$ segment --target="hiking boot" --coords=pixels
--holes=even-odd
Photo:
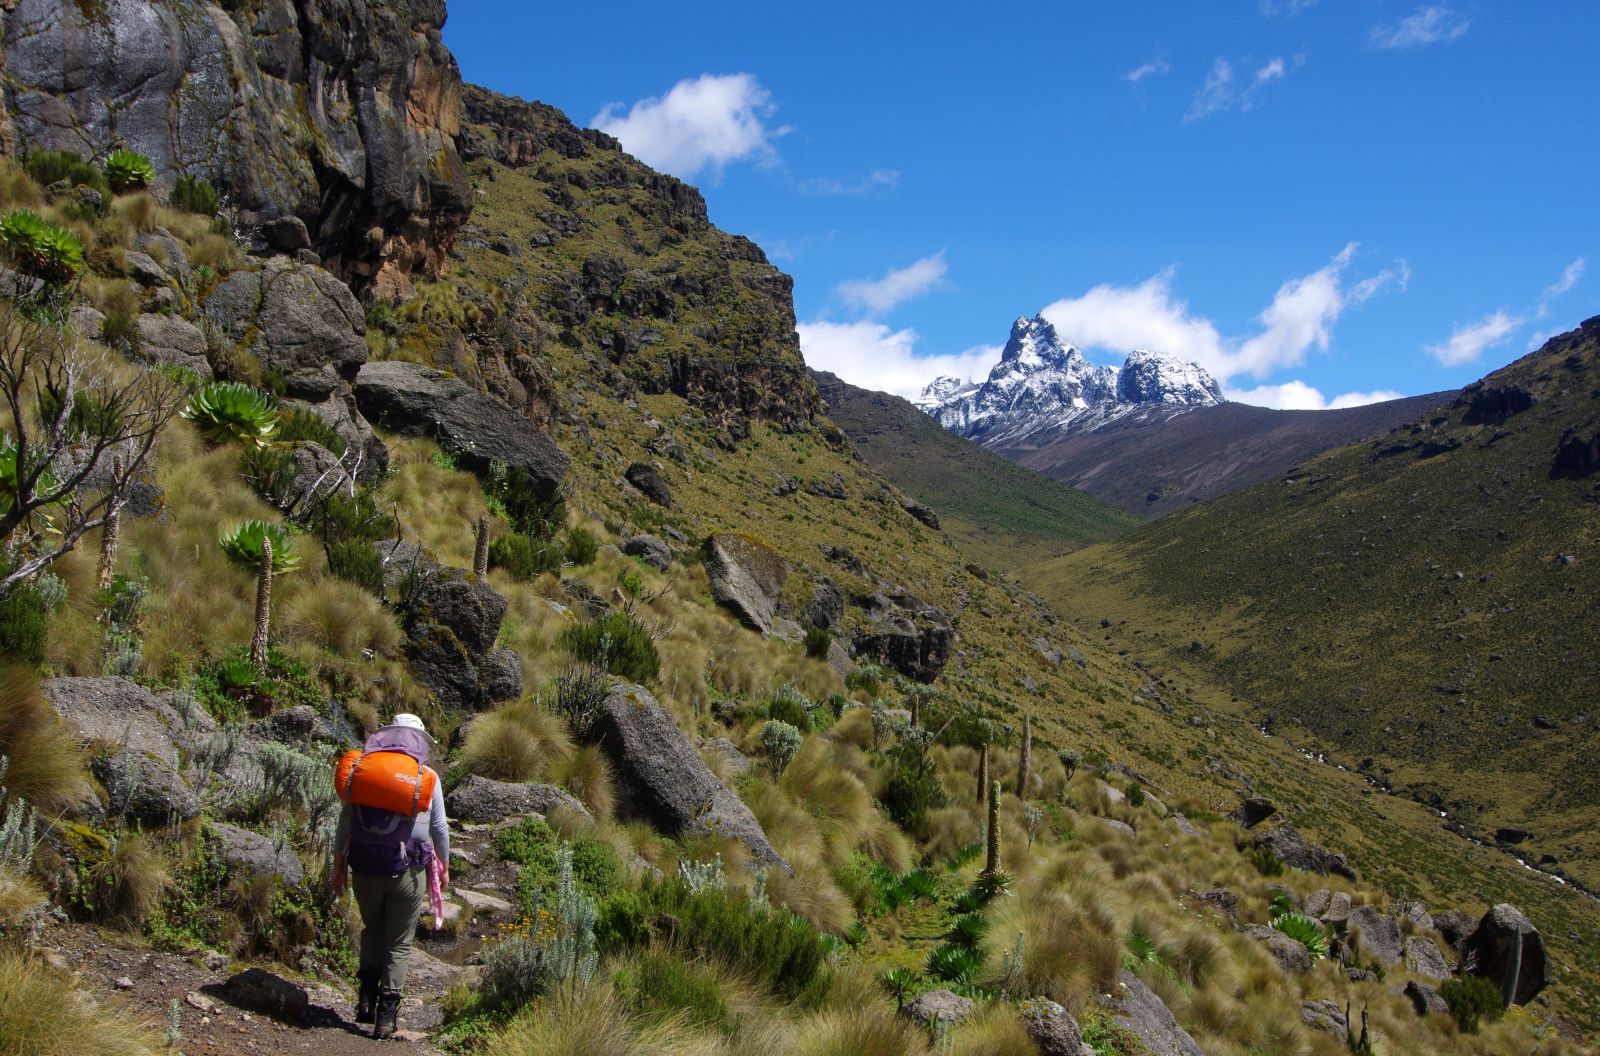
[[[401,998],[400,993],[384,991],[380,994],[377,1000],[373,1037],[378,1040],[388,1039],[394,1035],[397,1029],[398,1014]]]
[[[359,1024],[374,1024],[379,994],[379,976],[377,972],[359,972],[357,977],[359,985],[355,1009],[355,1022]]]

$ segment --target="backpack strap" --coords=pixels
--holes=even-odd
[[[413,819],[418,813],[419,801],[424,779],[424,764],[419,760],[415,760],[417,763],[417,781],[414,787],[410,814]]]

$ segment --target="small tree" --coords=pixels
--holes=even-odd
[[[760,742],[763,753],[767,756],[768,765],[775,779],[783,773],[798,752],[801,745],[801,734],[796,727],[780,720],[773,719],[764,723],[761,730]]]
[[[257,571],[258,581],[255,621],[250,657],[258,669],[264,670],[266,665],[270,618],[271,587],[273,574],[291,572],[300,566],[292,540],[278,525],[260,521],[249,521],[240,525],[219,541],[227,557],[241,564],[253,565]]]
[[[1072,749],[1060,749],[1058,753],[1058,758],[1065,771],[1067,781],[1071,780],[1082,761],[1079,753]]]
[[[109,360],[81,348],[72,329],[34,298],[0,290],[0,402],[9,419],[0,435],[0,542],[9,566],[0,580],[0,599],[74,548],[85,534],[103,526],[126,506],[132,484],[145,472],[159,433],[178,412],[186,398],[182,386],[161,373],[146,370],[125,383],[116,379]]]

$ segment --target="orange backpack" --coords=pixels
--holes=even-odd
[[[399,751],[364,752],[353,748],[343,755],[336,767],[335,788],[341,799],[354,805],[382,809],[410,817],[431,806],[437,775],[416,758]]]

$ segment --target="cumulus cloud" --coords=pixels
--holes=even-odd
[[[1137,84],[1148,77],[1164,75],[1172,70],[1170,64],[1163,58],[1157,57],[1130,70],[1123,75],[1122,79],[1133,84]]]
[[[1504,310],[1499,310],[1478,321],[1457,326],[1447,341],[1427,347],[1426,351],[1443,366],[1452,367],[1476,361],[1485,351],[1502,343],[1526,321],[1522,318],[1511,315]]]
[[[768,126],[776,110],[769,93],[750,73],[706,75],[677,82],[664,96],[638,100],[623,113],[623,103],[610,103],[590,121],[593,126],[616,137],[627,151],[651,166],[685,179],[707,171],[717,176],[727,164],[745,159],[768,164],[777,158],[771,141],[787,132],[788,128]]]
[[[1423,5],[1410,15],[1391,23],[1381,23],[1371,29],[1370,40],[1372,47],[1382,50],[1407,49],[1442,42],[1453,42],[1466,33],[1470,25],[1470,19],[1445,4]]]
[[[1402,398],[1402,394],[1392,390],[1377,390],[1369,392],[1348,392],[1327,400],[1317,388],[1297,379],[1283,384],[1258,386],[1250,389],[1225,388],[1225,395],[1231,401],[1276,409],[1291,410],[1323,410],[1353,407]]]
[[[942,283],[949,267],[942,250],[934,255],[920,259],[904,268],[893,269],[877,280],[848,280],[837,287],[837,293],[848,304],[879,314],[886,313],[901,303],[929,291]]]
[[[1186,302],[1174,296],[1170,269],[1133,286],[1098,285],[1081,296],[1060,300],[1044,308],[1042,312],[1064,338],[1086,349],[1100,349],[1120,354],[1134,348],[1151,348],[1198,362],[1223,381],[1245,373],[1261,379],[1274,371],[1302,363],[1310,348],[1327,349],[1333,325],[1345,310],[1362,303],[1386,289],[1403,289],[1410,272],[1403,260],[1347,287],[1344,275],[1358,247],[1352,242],[1320,270],[1283,282],[1270,304],[1257,316],[1258,332],[1245,338],[1225,338],[1211,320],[1191,313]]]
[[[900,172],[890,169],[877,169],[864,176],[855,179],[813,178],[802,180],[797,186],[801,193],[826,196],[860,196],[876,190],[893,190],[899,185]]]
[[[914,351],[919,338],[913,329],[894,330],[881,323],[865,321],[850,323],[812,322],[797,325],[803,355],[810,368],[832,372],[859,387],[914,399],[935,376],[954,376],[964,379],[986,377],[1003,350],[998,346],[983,346],[954,354],[917,356]]]
[[[1219,57],[1215,61],[1203,85],[1196,93],[1183,120],[1189,124],[1228,110],[1246,112],[1256,108],[1258,94],[1263,87],[1287,76],[1291,66],[1282,57],[1275,57],[1258,67],[1244,80],[1236,72],[1234,64],[1227,59]],[[1297,56],[1294,65],[1299,66],[1303,60],[1303,56]]]

